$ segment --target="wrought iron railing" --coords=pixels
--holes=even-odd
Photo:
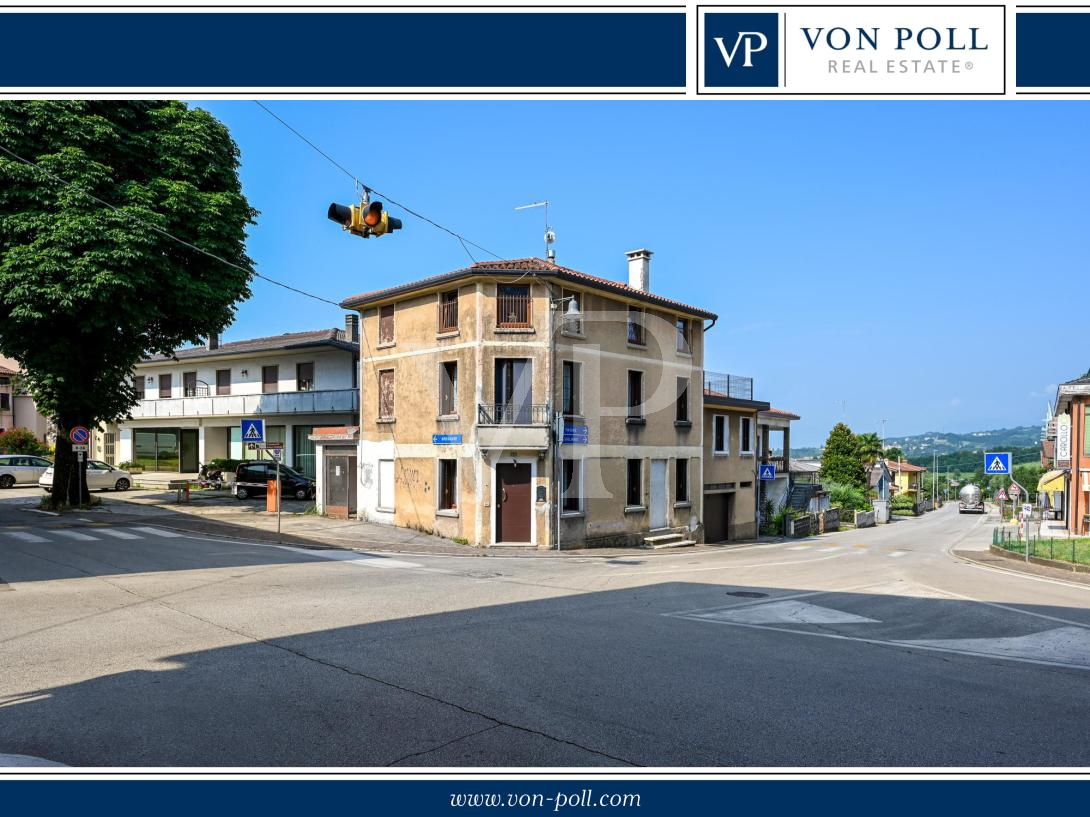
[[[726,397],[749,400],[753,400],[753,378],[730,374],[705,371],[704,376],[704,391],[706,396],[715,397]]]
[[[438,331],[443,332],[454,331],[458,329],[458,301],[456,297],[449,300],[440,300],[438,312]]]
[[[520,404],[505,403],[501,404],[478,404],[478,425],[549,425],[550,419],[549,404]]]
[[[529,287],[500,285],[498,289],[497,298],[497,326],[501,328],[530,328],[532,324],[532,299],[529,292]]]

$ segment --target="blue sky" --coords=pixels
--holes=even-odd
[[[795,445],[819,445],[833,423],[843,419],[857,431],[879,430],[884,417],[887,436],[936,431],[970,431],[1039,422],[1056,384],[1090,368],[1090,344],[1069,304],[1085,311],[1087,288],[1090,105],[1063,101],[929,102],[765,102],[759,101],[551,101],[271,101],[266,104],[367,183],[504,257],[541,255],[542,211],[516,212],[513,207],[548,197],[559,263],[605,277],[626,278],[624,250],[653,249],[652,291],[718,312],[720,321],[707,336],[706,368],[756,377],[757,396],[803,416],[792,434]],[[251,101],[200,102],[228,125],[241,148],[243,189],[260,214],[248,247],[261,273],[333,299],[464,266],[470,259],[456,239],[396,209],[406,228],[392,236],[364,241],[343,233],[324,217],[330,201],[352,202],[353,182]],[[341,325],[342,311],[257,281],[226,340]]]

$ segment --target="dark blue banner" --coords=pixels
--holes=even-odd
[[[224,88],[259,89],[318,88],[356,89],[411,88],[685,88],[685,13],[543,13],[476,12],[460,13],[140,13],[112,13],[7,13],[0,17],[4,47],[0,51],[0,88]]]
[[[1016,85],[1021,88],[1090,88],[1090,56],[1086,46],[1090,39],[1090,15],[1089,11],[1052,13],[1034,12],[1019,12],[1016,16]]]
[[[991,817],[1023,817],[1047,802],[1051,808],[1081,812],[1090,789],[1086,781],[966,781],[906,780],[752,781],[612,780],[533,781],[509,780],[301,781],[23,781],[0,782],[0,796],[8,813],[46,815],[107,811],[118,817],[143,817],[151,812],[160,817],[257,813],[271,817],[308,814],[316,810],[357,815],[425,815],[494,812],[500,814],[625,814],[642,817],[751,814],[850,817],[880,813],[885,817],[917,817],[922,813],[984,812]]]

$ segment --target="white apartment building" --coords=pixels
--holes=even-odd
[[[95,454],[112,463],[136,462],[149,471],[192,473],[214,458],[257,459],[259,452],[242,443],[240,422],[244,417],[264,417],[267,441],[284,443],[284,462],[312,478],[315,474],[314,444],[309,438],[316,427],[358,425],[359,409],[359,364],[358,315],[348,315],[345,328],[292,333],[220,344],[214,335],[205,346],[175,350],[172,356],[156,356],[140,362],[134,369],[134,383],[140,396],[128,419],[104,431]]]

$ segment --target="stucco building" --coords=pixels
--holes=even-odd
[[[470,267],[346,299],[341,306],[361,312],[361,377],[364,395],[360,419],[358,516],[485,545],[518,544],[547,548],[695,541],[701,539],[703,429],[701,399],[705,321],[715,322],[715,314],[653,293],[650,288],[650,251],[628,252],[628,283],[606,279],[535,258],[476,263]]]
[[[1050,433],[1054,440],[1053,453],[1053,466],[1063,478],[1064,489],[1061,497],[1064,508],[1065,525],[1068,530],[1079,535],[1090,535],[1090,431],[1087,426],[1090,415],[1090,370],[1082,376],[1058,385],[1054,419],[1049,423]]]

